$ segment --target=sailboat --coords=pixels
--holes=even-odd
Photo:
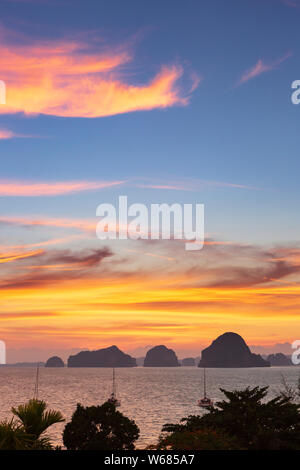
[[[214,405],[212,400],[206,396],[206,370],[204,366],[203,370],[204,374],[203,378],[204,378],[203,384],[204,382],[204,397],[199,400],[198,401],[198,406],[204,408],[208,408],[213,406]]]
[[[116,390],[115,372],[115,370],[113,367],[113,384],[111,396],[109,397],[108,402],[115,405],[115,407],[119,407],[121,404],[121,402],[117,399]]]

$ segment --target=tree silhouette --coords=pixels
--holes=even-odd
[[[5,420],[0,423],[0,450],[27,450],[31,448],[33,443],[32,437],[27,434],[21,424],[16,423],[14,420]]]
[[[54,424],[64,421],[64,420],[60,412],[52,410],[46,410],[47,406],[45,402],[35,399],[31,399],[27,403],[20,405],[16,408],[12,408],[12,412],[15,417],[9,421],[2,421],[0,424],[0,450],[52,450],[51,440],[45,435],[47,429]]]
[[[133,420],[131,420],[118,411],[113,403],[106,402],[100,406],[84,407],[78,404],[70,422],[65,426],[63,434],[63,440],[64,444],[68,450],[134,450],[134,442],[139,438],[139,429]]]
[[[12,412],[19,420],[23,426],[26,433],[33,436],[37,441],[43,435],[48,428],[54,424],[59,423],[65,421],[62,415],[59,411],[51,410],[46,410],[47,406],[43,400],[32,399],[23,405],[19,405],[18,408],[12,408]]]
[[[300,449],[300,404],[296,403],[288,396],[280,395],[267,402],[266,397],[269,387],[258,387],[248,388],[241,390],[229,391],[221,389],[227,399],[216,403],[214,408],[210,409],[208,413],[203,416],[190,416],[184,419],[178,424],[166,424],[162,431],[174,437],[183,436],[186,431],[192,433],[197,431],[214,430],[219,434],[233,437],[241,449],[278,449],[282,450],[289,449]]]

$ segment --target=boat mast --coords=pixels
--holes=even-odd
[[[113,387],[112,394],[113,398],[116,398],[116,392],[115,377],[115,370],[113,367]]]
[[[34,399],[37,400],[38,400],[38,396],[39,380],[39,363],[37,363],[36,376],[35,388],[34,393]]]
[[[206,400],[206,371],[204,366],[204,397]]]

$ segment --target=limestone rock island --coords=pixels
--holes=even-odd
[[[291,366],[293,365],[291,360],[289,357],[282,353],[274,353],[276,354],[271,354],[267,357],[267,361],[270,362],[271,366]]]
[[[144,363],[144,367],[179,367],[180,365],[177,357],[174,351],[170,349],[163,345],[159,345],[154,347],[147,352]]]
[[[82,351],[75,355],[68,357],[68,367],[111,367],[109,368],[118,367],[136,367],[136,360],[129,355],[124,353],[116,346],[112,346],[110,347],[101,349],[93,351]]]
[[[260,355],[252,353],[242,337],[236,333],[228,332],[215,339],[210,346],[203,350],[200,362],[199,363],[199,367],[226,368],[263,367],[269,367],[270,363],[264,360]]]
[[[63,361],[60,357],[56,356],[53,356],[49,358],[45,364],[45,367],[64,367],[65,365]]]

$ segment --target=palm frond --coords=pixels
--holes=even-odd
[[[48,428],[54,424],[59,423],[65,421],[62,415],[59,411],[51,410],[46,410],[47,406],[44,401],[35,399],[30,399],[26,404],[20,405],[16,408],[12,407],[12,413],[17,417],[27,433],[34,435],[38,439]]]

